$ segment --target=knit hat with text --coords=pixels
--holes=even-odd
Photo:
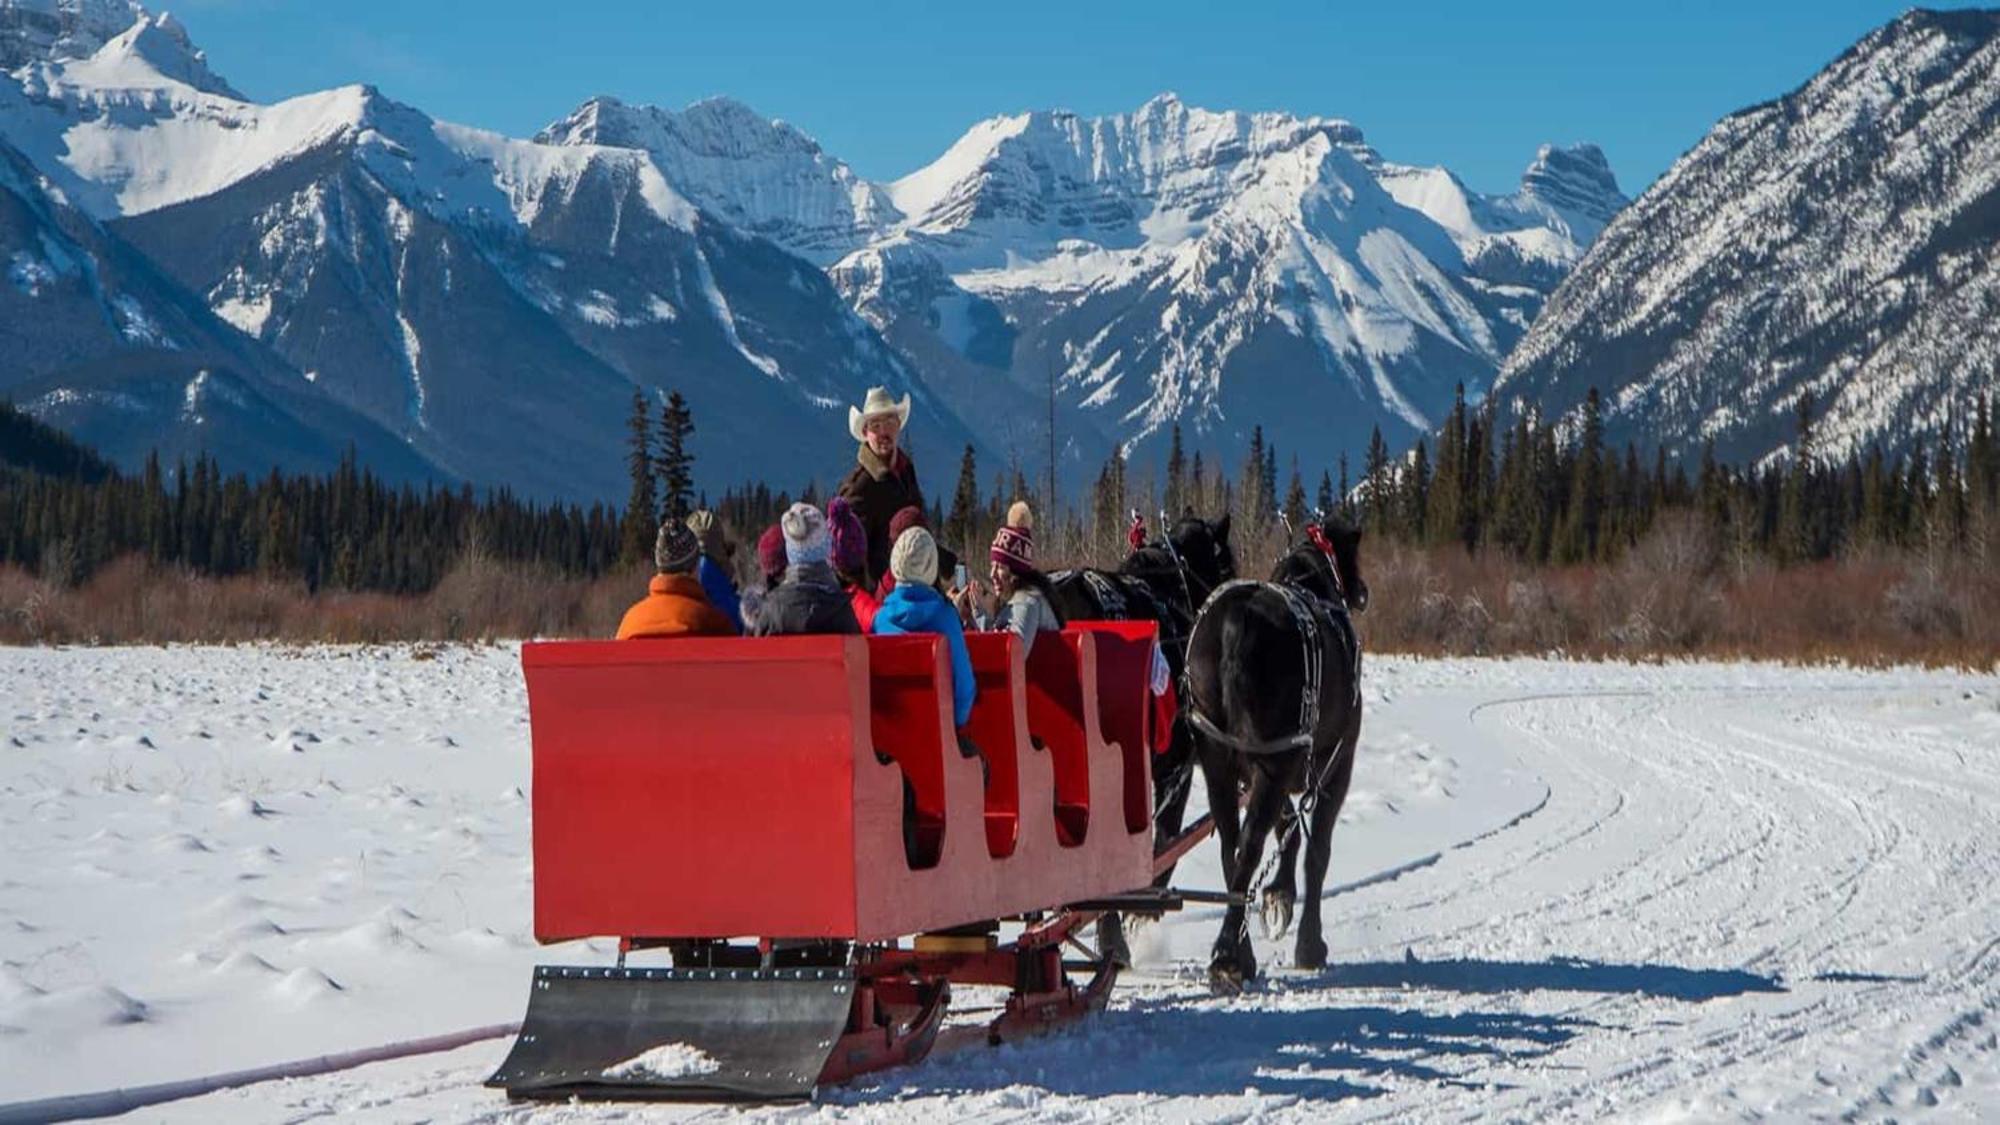
[[[1016,501],[1009,508],[1005,525],[1000,528],[990,547],[990,558],[1017,573],[1034,570],[1033,521],[1032,511],[1026,501]]]

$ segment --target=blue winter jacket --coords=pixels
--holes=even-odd
[[[698,561],[697,577],[711,604],[730,620],[737,633],[741,634],[744,630],[740,601],[735,585],[725,569],[703,554]]]
[[[899,582],[884,599],[874,619],[873,632],[879,635],[935,633],[945,635],[950,656],[955,724],[961,728],[968,722],[976,695],[976,684],[962,625],[955,608],[934,587]]]

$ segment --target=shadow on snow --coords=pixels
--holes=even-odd
[[[1389,1090],[1367,1080],[1387,1078],[1495,1088],[1488,1079],[1466,1080],[1490,1062],[1518,1063],[1544,1057],[1599,1023],[1571,1016],[1479,1011],[1444,1013],[1381,1006],[1307,1007],[1346,988],[1408,989],[1482,995],[1538,991],[1616,993],[1698,1002],[1729,996],[1786,991],[1779,979],[1743,971],[1554,958],[1539,962],[1457,960],[1349,963],[1317,976],[1280,976],[1240,1000],[1138,997],[1060,1036],[948,1055],[875,1084],[824,1092],[828,1101],[851,1104],[930,1094],[995,1093],[1004,1106],[1033,1110],[1041,1096],[1235,1096],[1253,1087],[1262,1094],[1329,1101],[1379,1096]]]
[[[1356,1079],[1387,1077],[1457,1084],[1462,1066],[1490,1059],[1522,1060],[1546,1054],[1593,1024],[1575,1018],[1513,1013],[1470,1012],[1442,1014],[1378,1007],[1298,1009],[1208,1005],[1213,1001],[1140,999],[1085,1023],[1074,1033],[943,1057],[881,1085],[835,1093],[832,1100],[866,1102],[892,1096],[971,1093],[1027,1084],[1054,1096],[1236,1096],[1253,1086],[1264,1095],[1333,1100],[1380,1096],[1389,1090]],[[1290,1004],[1320,988],[1250,994],[1248,1004],[1275,997]],[[1460,1061],[1451,1071],[1432,1064],[1448,1059]]]
[[[1473,994],[1488,994],[1536,991],[1619,993],[1691,1001],[1703,1001],[1748,993],[1774,993],[1787,991],[1780,979],[1734,969],[1692,969],[1669,965],[1608,963],[1574,958],[1553,958],[1538,962],[1493,961],[1473,959],[1384,961],[1336,965],[1331,971],[1331,982],[1335,987],[1412,988]]]

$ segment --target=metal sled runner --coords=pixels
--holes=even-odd
[[[923,1059],[942,1042],[1001,1042],[1061,1025],[1103,1007],[1118,974],[1113,949],[1084,946],[1078,933],[1111,910],[1172,910],[1178,898],[1141,888],[1208,833],[1206,821],[1155,849],[1146,731],[1152,624],[1089,623],[1040,638],[1026,660],[1011,633],[968,637],[978,688],[966,754],[953,730],[948,660],[941,637],[818,637],[529,644],[523,651],[533,738],[534,930],[539,941],[618,937],[618,965],[538,967],[520,1039],[489,1083],[515,1096],[767,1100],[806,1098],[816,1086]],[[945,1028],[952,984],[1004,987],[1006,1003],[984,1025]],[[627,964],[629,951],[670,949],[672,968]]]

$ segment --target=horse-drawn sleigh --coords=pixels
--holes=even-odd
[[[533,742],[534,933],[541,942],[615,936],[616,965],[537,967],[521,1037],[490,1083],[517,1097],[781,1099],[926,1056],[942,1042],[1002,1042],[1064,1025],[1104,1006],[1125,958],[1115,922],[1120,912],[1173,910],[1194,893],[1165,889],[1164,873],[1215,828],[1213,816],[1156,831],[1154,777],[1184,774],[1198,749],[1233,850],[1239,777],[1247,779],[1253,829],[1267,830],[1296,769],[1262,767],[1227,743],[1233,732],[1268,733],[1265,708],[1216,719],[1216,697],[1191,713],[1224,738],[1180,732],[1156,765],[1146,732],[1156,621],[1080,621],[1037,642],[1026,658],[1011,633],[968,636],[978,693],[964,743],[953,729],[949,664],[938,636],[534,643],[523,648]],[[1229,892],[1194,896],[1230,904],[1218,951],[1218,983],[1236,984],[1256,970],[1236,957],[1251,874],[1225,856]],[[1006,988],[1006,1002],[983,1024],[946,1028],[952,984]],[[1308,836],[1308,891],[1316,897],[1324,871],[1324,836],[1338,810],[1338,796],[1319,800]],[[1285,661],[1246,669],[1214,657],[1218,684],[1263,674],[1276,689],[1292,681]],[[1338,711],[1333,741],[1350,761],[1359,702]],[[667,948],[673,965],[641,964],[628,953]]]

